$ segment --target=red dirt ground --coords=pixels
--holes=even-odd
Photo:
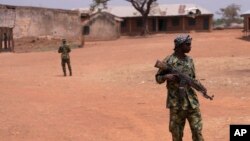
[[[162,59],[173,51],[173,38],[178,34],[159,34],[144,38],[123,37],[115,41],[87,42],[84,48],[77,48],[72,50],[71,57],[73,72],[73,77],[63,77],[60,62],[60,56],[56,50],[43,52],[17,53],[0,53],[0,115],[0,141],[7,141],[171,141],[171,135],[168,130],[169,112],[165,107],[166,91],[165,86],[156,84],[154,77],[157,70],[153,66],[157,59]],[[207,88],[210,95],[215,95],[214,101],[205,100],[198,92],[204,125],[203,134],[206,141],[229,141],[229,124],[250,124],[250,98],[249,94],[250,76],[250,41],[240,39],[243,34],[240,30],[225,30],[223,31],[214,31],[210,33],[190,33],[193,38],[192,50],[190,54],[194,59],[198,78]],[[187,123],[184,133],[184,141],[191,141],[191,133]]]

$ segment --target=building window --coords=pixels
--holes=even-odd
[[[123,27],[123,28],[127,26],[127,20],[125,18],[121,23],[121,27]]]
[[[180,22],[179,18],[176,17],[172,19],[172,26],[179,26]]]
[[[137,27],[142,27],[143,26],[143,22],[142,19],[137,19],[136,22]]]
[[[188,25],[191,26],[195,26],[196,24],[196,20],[193,18],[189,18],[188,21]]]
[[[84,25],[82,34],[85,35],[89,35],[90,31],[90,30],[89,26],[85,26]]]

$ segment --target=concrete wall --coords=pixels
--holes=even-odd
[[[243,20],[244,24],[244,31],[249,31],[250,29],[250,14],[249,15],[245,15],[243,16],[244,18],[244,22]]]
[[[211,31],[212,29],[212,16],[199,16],[195,18],[196,24],[194,25],[190,25],[188,24],[189,20],[189,19],[193,19],[191,18],[187,18],[184,20],[186,27],[185,25],[185,29],[189,31],[193,30],[194,31]],[[209,25],[208,29],[204,29],[204,24],[206,18],[208,21],[208,27]]]
[[[15,38],[34,36],[51,36],[63,38],[76,38],[76,37],[80,38],[81,32],[81,25],[79,15],[77,11],[66,10],[54,9],[41,8],[33,7],[26,7],[12,6],[10,10],[14,8],[15,14],[15,23],[13,31],[14,37]],[[2,8],[9,9],[2,5],[0,8]]]
[[[195,18],[195,20],[196,21],[195,25],[189,25],[189,22],[188,22],[190,18],[185,16],[167,17],[149,17],[148,20],[148,27],[150,32],[173,32],[192,31],[211,31],[212,29],[212,15],[202,15]],[[124,34],[137,34],[141,32],[142,28],[137,26],[137,20],[142,18],[140,17],[136,17],[138,18],[124,18],[124,22],[126,22],[126,24],[122,27],[121,28],[121,33]],[[159,25],[160,21],[165,21],[165,25],[164,25],[166,30],[164,30],[160,31],[160,29]],[[178,18],[179,20],[179,25],[173,25],[173,20],[175,19]],[[204,29],[204,25],[205,19],[207,20],[208,24],[208,29]],[[155,24],[152,23],[155,22]],[[152,27],[155,26],[154,28]]]
[[[127,18],[125,17],[123,22],[127,22],[126,23],[124,27],[121,27],[121,33],[124,34],[129,34],[134,35],[132,34],[137,34],[141,33],[142,30],[142,26],[137,26],[137,24],[138,20],[142,20],[142,19],[141,17],[137,18],[138,17],[133,18],[135,17],[131,18]],[[150,21],[149,22],[150,24]]]
[[[82,26],[89,26],[89,34],[84,36],[86,41],[103,40],[112,40],[116,39],[120,37],[120,22],[113,20],[111,22],[111,19],[107,18],[106,19],[104,15],[101,15],[93,19],[90,18],[90,19],[87,23]]]

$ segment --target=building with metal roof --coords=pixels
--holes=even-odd
[[[61,38],[78,38],[81,34],[81,24],[79,16],[79,11],[66,10],[60,9],[54,9],[38,7],[22,6],[18,6],[6,5],[0,4],[0,51],[14,51],[14,38],[32,37],[47,36],[51,36]]]
[[[243,23],[244,23],[243,30],[245,36],[249,36],[250,30],[250,10],[249,10],[245,12],[240,15],[244,18]]]
[[[3,51],[13,51],[14,47],[13,33],[13,29],[15,25],[15,20],[16,16],[15,12],[15,8],[11,6],[8,6],[0,5],[0,52]]]
[[[214,14],[210,12],[202,7],[199,6],[194,4],[167,4],[169,5],[163,4],[165,5],[158,5],[154,6],[150,12],[149,16],[153,17],[156,16],[183,16],[189,14],[187,13],[193,9],[198,9],[201,11],[202,15],[210,15]],[[130,6],[117,6],[115,7],[111,7],[107,9],[105,10],[119,17],[140,17],[140,14],[134,7]]]
[[[84,41],[86,40],[90,41],[99,40],[111,40],[118,39],[120,36],[120,24],[122,21],[122,19],[114,15],[107,12],[102,12],[100,11],[92,15],[87,19],[83,21],[83,26],[82,30],[83,36],[84,37],[82,43],[84,47]]]
[[[247,11],[246,11],[241,14],[242,16],[246,15],[250,15],[250,10],[249,10]]]
[[[164,32],[179,32],[200,31],[212,31],[212,21],[213,13],[202,7],[198,5],[192,4],[168,4],[164,5],[156,4],[151,10],[149,14],[148,21],[148,28],[149,32],[153,33]],[[104,10],[105,11],[110,13],[125,20],[121,24],[121,34],[136,34],[140,33],[143,27],[141,14],[132,6],[112,6]],[[79,11],[85,11],[86,13],[87,8],[80,8]]]

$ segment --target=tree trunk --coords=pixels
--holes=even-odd
[[[143,15],[143,24],[142,35],[144,35],[144,36],[149,34],[148,23],[148,16],[147,15]]]

